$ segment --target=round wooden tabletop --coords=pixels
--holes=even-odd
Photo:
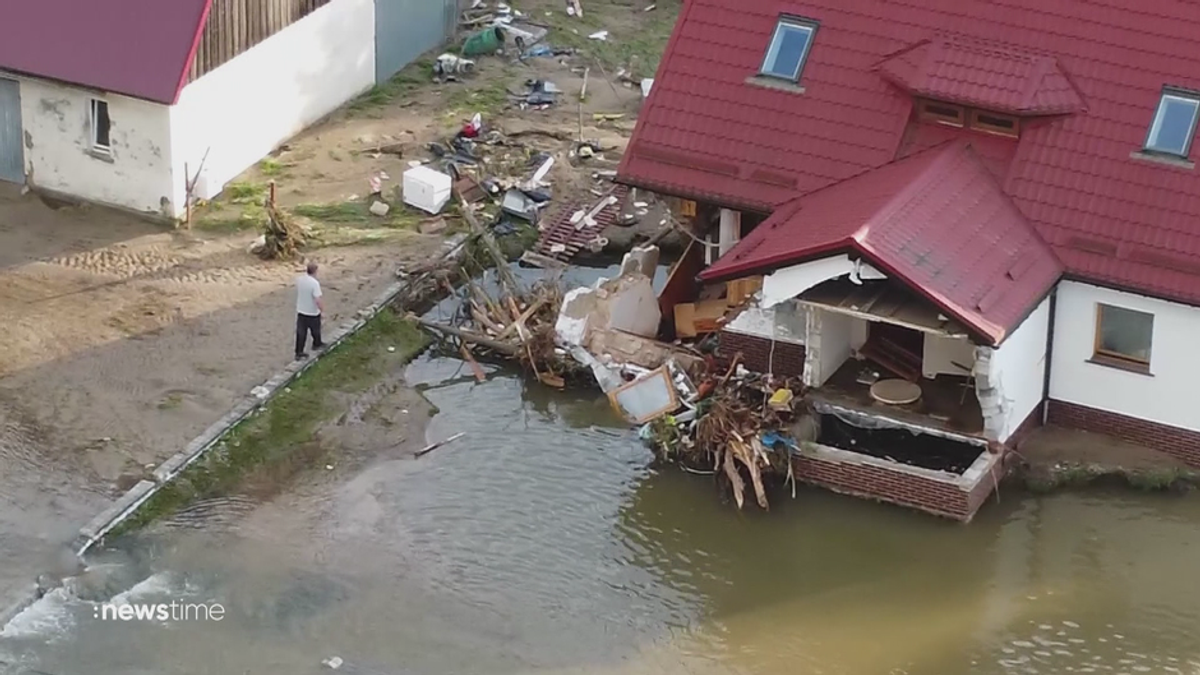
[[[890,405],[900,405],[913,403],[920,399],[922,391],[919,385],[902,379],[885,379],[877,382],[870,387],[870,394],[875,400]]]

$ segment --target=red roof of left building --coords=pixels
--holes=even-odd
[[[0,70],[39,77],[167,104],[174,103],[187,78],[196,46],[212,0],[14,0],[5,4],[0,22]]]
[[[965,142],[955,141],[909,156],[782,205],[735,248],[700,274],[707,280],[727,279],[842,252],[858,254],[889,276],[895,277],[994,344],[1000,344],[1044,298],[1063,270],[1053,253],[1003,191],[973,149]]]

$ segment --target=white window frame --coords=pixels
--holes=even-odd
[[[777,24],[760,68],[759,74],[763,76],[798,83],[812,48],[818,24],[814,21],[796,17],[782,17]],[[809,35],[803,52],[791,75],[780,74],[770,68],[778,57],[778,52],[786,30],[806,31]]]
[[[1162,94],[1144,144],[1144,150],[1148,152],[1187,158],[1191,146],[1196,132],[1197,122],[1200,117],[1200,94],[1193,93],[1181,90],[1168,88],[1163,90]],[[1182,102],[1191,105],[1193,112],[1188,134],[1183,148],[1178,150],[1171,148],[1155,147],[1155,138],[1160,133],[1168,102]]]
[[[108,154],[112,153],[111,138],[112,121],[108,100],[93,98],[90,101],[89,111],[90,127],[89,125],[90,139],[90,145],[92,150],[99,153]],[[108,143],[106,144],[100,142],[99,136],[98,113],[101,105],[104,105],[105,116],[108,120]]]

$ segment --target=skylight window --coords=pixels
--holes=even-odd
[[[792,18],[782,18],[777,25],[762,65],[761,75],[798,82],[815,34],[816,24],[807,20]]]
[[[1174,90],[1164,90],[1146,141],[1145,150],[1187,158],[1196,129],[1198,113],[1200,113],[1200,95]]]

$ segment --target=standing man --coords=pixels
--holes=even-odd
[[[296,278],[297,300],[296,305],[297,311],[295,355],[297,361],[306,357],[305,349],[309,332],[312,336],[313,349],[318,350],[325,346],[321,338],[321,317],[323,312],[322,289],[317,277],[318,265],[314,262],[308,262],[306,269],[306,274],[300,275]]]

